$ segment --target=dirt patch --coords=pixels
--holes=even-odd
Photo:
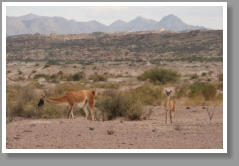
[[[177,107],[176,118],[173,124],[164,124],[164,110],[160,107],[153,107],[153,112],[148,120],[136,121],[127,121],[120,119],[109,121],[92,121],[86,120],[82,117],[78,117],[74,120],[60,119],[56,119],[46,120],[42,119],[36,120],[24,120],[11,122],[7,124],[7,148],[10,149],[67,149],[135,149],[182,149],[216,149],[223,148],[223,130],[222,107],[217,107],[213,118],[210,123],[206,110],[201,107],[191,107],[189,111],[186,107]]]

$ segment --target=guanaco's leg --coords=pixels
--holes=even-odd
[[[169,111],[170,115],[170,122],[172,125],[172,110]]]
[[[172,115],[174,121],[175,119],[175,109],[172,113],[173,117]]]
[[[89,101],[88,110],[90,111],[93,122],[95,119],[94,105],[94,102],[93,97],[88,99],[91,99]]]
[[[165,124],[167,124],[167,108],[165,111]]]
[[[71,107],[70,108],[68,112],[68,119],[70,119],[70,116],[73,108],[73,104],[69,106]]]
[[[85,107],[84,105],[83,109],[85,113],[85,117],[87,121],[88,119],[89,113],[86,105]]]
[[[71,118],[74,119],[74,114],[73,113],[74,109],[72,109],[71,114]]]
[[[87,106],[88,110],[90,111],[92,120],[94,121],[95,120],[94,109],[89,106]]]

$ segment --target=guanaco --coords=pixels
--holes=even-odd
[[[173,120],[172,118],[176,119],[175,118],[175,100],[171,98],[172,94],[172,90],[168,90],[166,89],[165,91],[166,95],[167,99],[166,97],[165,106],[165,122],[167,125],[167,115],[169,112],[170,118],[170,122],[172,125]]]
[[[55,104],[64,104],[69,105],[68,118],[69,119],[74,119],[73,109],[76,107],[83,108],[84,111],[86,116],[86,119],[88,119],[89,113],[90,110],[92,120],[95,120],[94,105],[94,101],[95,91],[87,90],[70,90],[72,91],[68,91],[64,96],[56,98],[49,98],[45,96],[42,97],[39,102],[37,106],[38,110],[39,108],[39,107],[43,106],[45,102],[47,102]]]

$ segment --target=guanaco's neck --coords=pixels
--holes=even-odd
[[[167,96],[167,100],[168,102],[171,98],[171,95]]]
[[[46,96],[45,101],[56,104],[62,103],[66,103],[67,101],[66,97],[64,96],[57,98],[47,98]]]

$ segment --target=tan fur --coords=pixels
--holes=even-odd
[[[168,94],[165,104],[165,122],[167,125],[167,115],[169,111],[170,118],[170,122],[172,125],[173,119],[175,119],[175,104],[176,104],[175,100],[171,98],[171,92],[173,91],[167,91],[166,90],[166,94],[168,92],[169,96]]]
[[[70,108],[68,112],[68,118],[70,118],[70,114],[73,119],[73,110],[74,106],[77,106],[78,104],[82,104],[82,106],[86,114],[86,120],[88,117],[88,110],[90,110],[91,114],[92,120],[95,120],[94,105],[94,97],[95,93],[94,91],[86,90],[70,90],[72,91],[68,91],[64,96],[57,98],[45,98],[46,101],[55,104],[69,104]]]

